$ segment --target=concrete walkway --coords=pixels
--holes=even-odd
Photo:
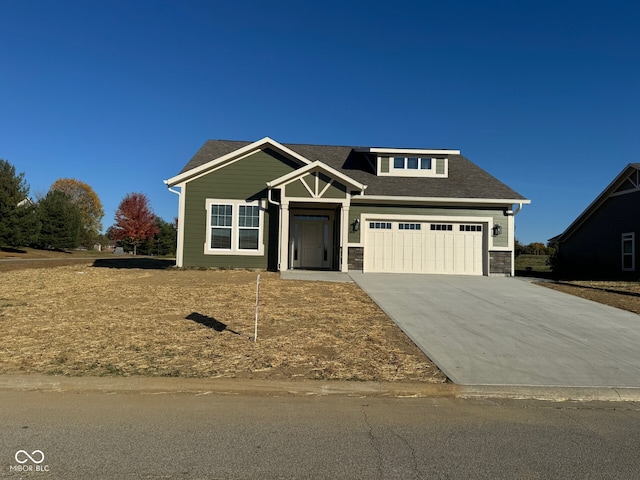
[[[444,372],[453,382],[464,385],[507,385],[593,387],[640,387],[640,316],[539,286],[516,278],[353,273],[352,278]]]

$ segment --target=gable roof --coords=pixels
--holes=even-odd
[[[564,232],[550,239],[549,242],[561,242],[565,241],[600,208],[605,201],[612,195],[619,191],[630,190],[634,188],[624,188],[625,184],[629,179],[630,175],[635,174],[637,179],[635,189],[640,189],[640,177],[637,175],[640,170],[640,163],[629,163],[614,179],[596,198],[567,228]]]
[[[310,172],[317,171],[323,172],[330,177],[336,178],[341,182],[350,187],[357,190],[363,191],[368,187],[355,181],[346,175],[328,166],[324,163],[319,161],[315,161],[302,168],[293,171],[281,177],[267,183],[268,188],[274,188],[299,178]]]
[[[367,156],[370,147],[297,144],[281,144],[264,137],[279,146],[297,154],[309,163],[319,161],[367,187],[366,196],[421,198],[439,198],[493,200],[499,199],[508,202],[530,203],[527,199],[455,151],[442,155],[448,158],[449,174],[446,178],[377,176],[373,165]],[[200,169],[214,161],[259,142],[219,140],[208,140],[185,166],[178,176],[166,182],[170,182],[180,177],[189,176],[188,172]],[[268,146],[269,142],[265,142],[263,146]],[[405,149],[389,149],[401,151]]]

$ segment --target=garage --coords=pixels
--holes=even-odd
[[[484,238],[486,226],[481,223],[431,222],[417,221],[389,221],[367,220],[365,224],[364,272],[373,272],[482,275],[484,271]]]

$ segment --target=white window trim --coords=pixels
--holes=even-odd
[[[622,233],[621,238],[621,263],[622,271],[635,271],[635,232],[629,232],[627,233]],[[624,268],[624,260],[626,255],[630,255],[632,260],[631,263],[631,268]],[[624,253],[624,247],[625,241],[631,240],[631,253]]]
[[[264,242],[263,238],[264,232],[264,204],[262,200],[251,201],[224,199],[207,199],[205,203],[206,218],[206,240],[204,246],[204,255],[229,255],[252,256],[264,256]],[[211,205],[215,204],[232,205],[231,249],[214,249],[210,247],[211,243],[211,232],[212,228],[211,221]],[[239,206],[259,206],[258,250],[239,249],[239,245]]]

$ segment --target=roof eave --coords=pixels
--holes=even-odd
[[[470,198],[448,197],[426,197],[404,196],[367,195],[366,195],[357,196],[358,202],[387,202],[398,203],[439,204],[483,205],[500,206],[507,207],[513,205],[527,205],[531,204],[531,200],[527,199],[511,199],[507,198],[503,199],[489,198]]]
[[[629,163],[623,169],[608,185],[589,205],[562,233],[550,239],[559,242],[565,241],[600,207],[609,196],[614,188],[621,179],[626,176],[631,169],[640,170],[640,164],[635,164]]]
[[[312,162],[289,148],[268,137],[263,138],[220,157],[215,158],[203,164],[164,181],[169,187],[188,181],[193,178],[220,164],[240,156],[245,155],[263,148],[269,146],[292,158],[296,159],[304,165],[308,165]]]

